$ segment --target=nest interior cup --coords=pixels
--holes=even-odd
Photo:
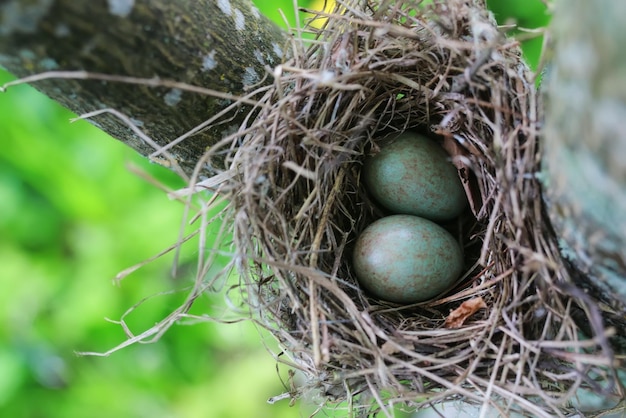
[[[399,0],[394,2],[348,0],[339,4],[310,47],[293,47],[296,52],[274,75],[276,80],[225,160],[234,174],[223,189],[229,192],[236,250],[240,265],[242,297],[258,323],[271,331],[285,351],[280,358],[304,376],[288,393],[293,399],[313,390],[331,401],[349,400],[354,409],[386,411],[396,402],[418,407],[456,400],[484,405],[506,415],[516,412],[531,416],[561,415],[574,409],[565,395],[586,384],[579,376],[593,370],[597,387],[610,387],[609,363],[586,359],[604,349],[579,341],[580,328],[572,319],[572,311],[584,311],[554,283],[568,278],[554,237],[550,235],[541,205],[541,188],[537,180],[539,116],[533,75],[526,66],[517,45],[502,35],[481,0],[434,1],[429,6],[418,1]],[[362,167],[368,155],[382,145],[379,138],[413,129],[437,137],[454,161],[473,215],[461,218],[452,225],[466,256],[462,279],[442,297],[414,306],[390,304],[367,295],[356,281],[350,256],[357,236],[384,213],[363,186]],[[486,307],[468,316],[461,327],[446,327],[446,319],[472,301]]]

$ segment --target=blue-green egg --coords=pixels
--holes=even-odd
[[[435,221],[446,221],[457,217],[467,207],[467,199],[455,167],[449,160],[449,156],[435,141],[414,132],[407,131],[385,146],[378,153],[367,160],[363,168],[363,179],[370,194],[384,207],[394,214],[409,214],[423,217]]]
[[[353,255],[353,267],[357,278],[362,287],[375,297],[388,301],[403,304],[422,302],[434,298],[451,287],[459,277],[463,269],[463,255],[460,246],[450,233],[435,223],[426,219],[410,215],[392,215],[378,220],[368,226],[356,240]]]

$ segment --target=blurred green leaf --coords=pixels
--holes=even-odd
[[[174,280],[169,273],[173,259],[170,254],[142,268],[114,287],[112,280],[117,273],[165,249],[178,240],[184,205],[168,199],[164,193],[124,168],[132,163],[175,190],[185,184],[172,173],[150,163],[126,146],[114,140],[84,121],[69,124],[73,115],[26,86],[19,86],[0,96],[0,115],[12,115],[0,125],[0,249],[2,265],[0,272],[0,377],[0,416],[61,418],[98,417],[173,417],[210,416],[217,403],[225,403],[235,416],[240,416],[243,403],[232,397],[200,396],[192,406],[184,404],[187,394],[202,387],[219,387],[220,370],[237,366],[231,362],[253,356],[258,371],[241,380],[244,389],[263,402],[256,407],[266,416],[290,416],[287,404],[270,407],[263,401],[282,389],[274,371],[274,362],[258,343],[258,335],[249,329],[241,335],[218,331],[232,326],[209,323],[173,327],[158,343],[130,347],[105,358],[77,357],[73,351],[105,351],[127,339],[121,327],[104,319],[117,319],[145,297],[171,291],[149,299],[126,318],[132,331],[138,334],[165,317],[182,302],[195,274],[191,271]],[[197,302],[197,313],[219,312],[225,308],[221,296],[208,295]],[[182,253],[182,261],[193,266],[198,250],[193,239]],[[0,72],[0,84],[11,77]],[[257,377],[264,379],[262,385],[254,382]],[[236,351],[241,357],[229,358]]]
[[[25,372],[23,364],[18,354],[13,350],[9,350],[9,348],[0,346],[0,369],[3,373],[0,373],[0,405],[6,402],[18,392],[25,378]]]
[[[272,20],[280,26],[284,28],[295,28],[298,20],[294,6],[295,0],[253,0],[253,2],[263,14]],[[299,6],[309,3],[301,0],[297,1]]]
[[[514,25],[518,28],[525,29],[532,29],[543,28],[547,26],[550,20],[550,16],[548,12],[547,7],[543,0],[487,0],[488,7],[493,13],[500,25]],[[543,36],[539,34],[533,34],[515,29],[508,34],[525,40],[522,43],[522,48],[527,62],[533,69],[537,69],[543,46]]]

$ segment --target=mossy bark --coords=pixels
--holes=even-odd
[[[552,222],[560,241],[563,254],[571,260],[578,286],[597,301],[606,323],[617,328],[621,348],[626,352],[626,270],[626,48],[626,2],[622,0],[563,0],[557,2],[550,34],[554,40],[552,66],[547,78],[545,115],[546,125],[544,136],[545,193]]]
[[[128,117],[161,147],[233,104],[227,95],[244,96],[258,83],[272,82],[267,70],[279,64],[288,45],[285,33],[267,19],[247,0],[206,0],[184,1],[156,0],[0,0],[0,65],[18,77],[49,71],[78,70],[110,75],[153,79],[154,84],[166,79],[214,90],[223,93],[223,98],[187,92],[172,85],[161,87],[97,80],[50,79],[33,83],[35,87],[76,113],[81,114],[104,108],[114,108]],[[249,106],[238,106],[207,128],[169,151],[185,172],[189,173],[207,148],[237,127],[250,111]],[[151,155],[155,149],[132,132],[124,122],[110,114],[92,118],[94,123],[112,136],[126,143],[144,155]]]

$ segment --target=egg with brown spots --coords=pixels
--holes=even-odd
[[[463,268],[463,257],[461,248],[452,235],[440,226],[426,219],[410,215],[392,215],[378,220],[368,226],[356,240],[353,256],[354,271],[361,286],[375,297],[392,302],[403,304],[422,302],[433,298],[450,288],[459,277]]]
[[[449,156],[435,141],[414,132],[406,131],[389,144],[383,147],[377,154],[366,160],[363,170],[363,178],[369,192],[379,203],[391,212],[397,214],[409,214],[423,217],[437,222],[450,220],[458,216],[467,207],[467,199],[455,167],[449,160]]]

